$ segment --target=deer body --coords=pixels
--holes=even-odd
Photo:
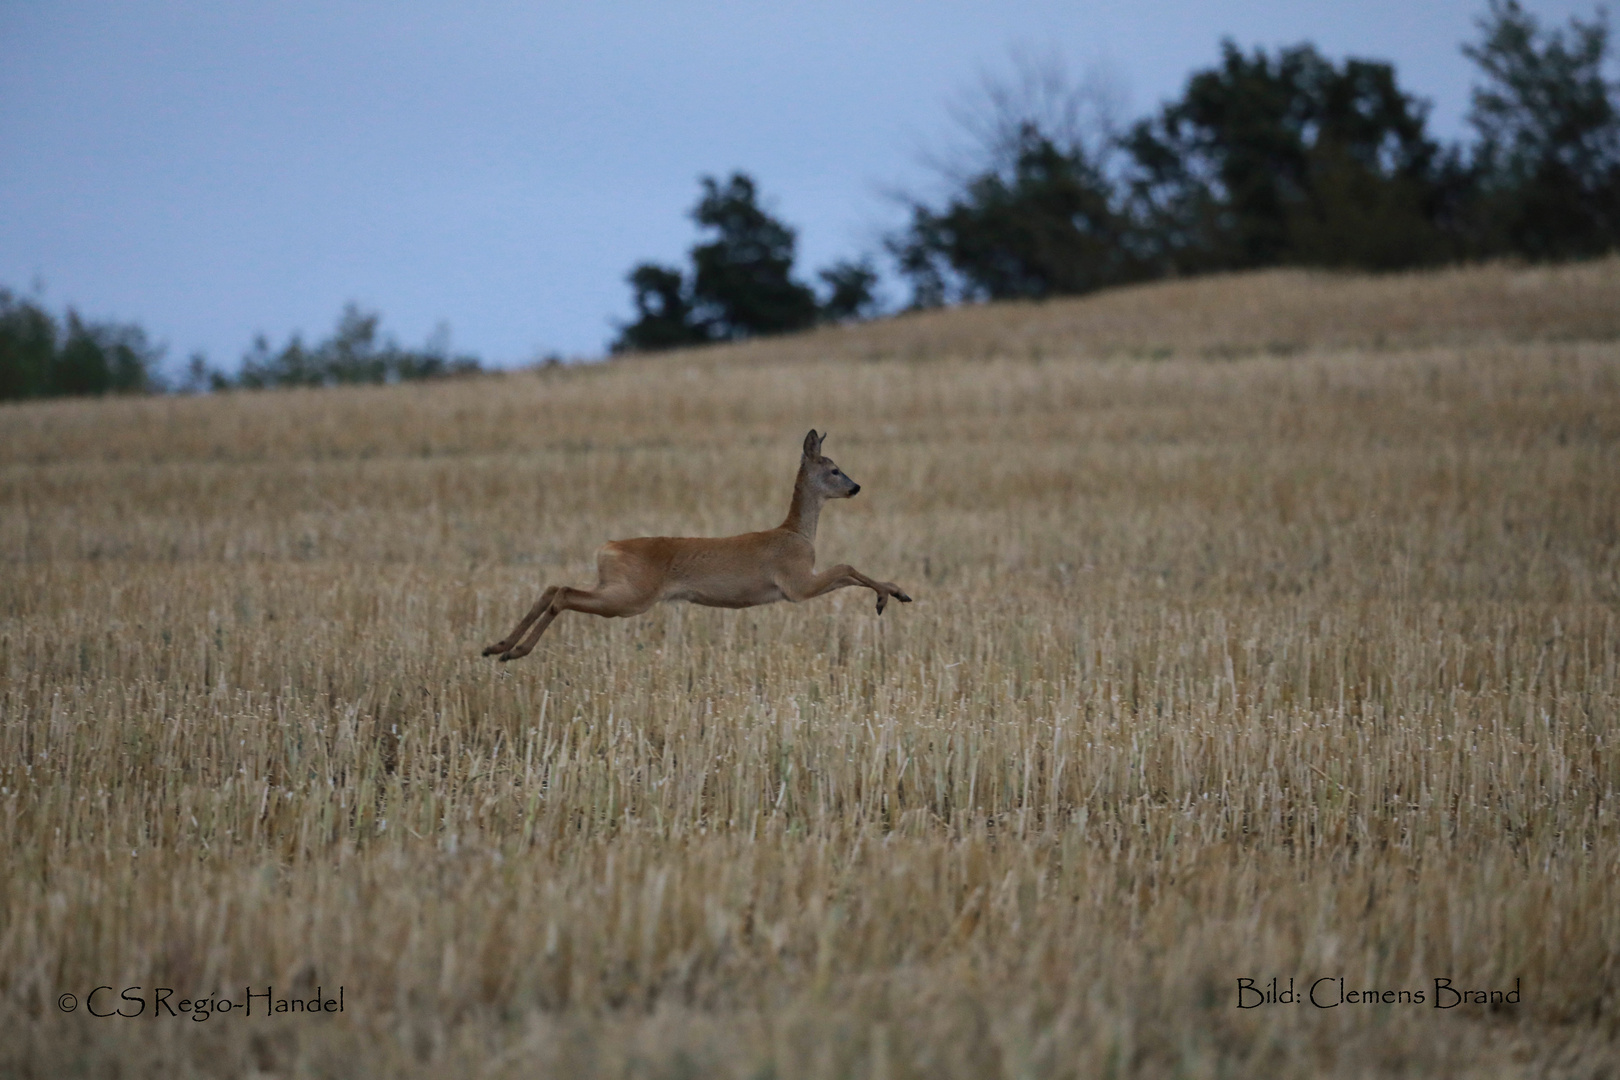
[[[844,564],[816,574],[814,540],[821,507],[828,499],[853,497],[861,488],[819,452],[824,437],[812,430],[806,437],[788,518],[776,529],[721,538],[648,537],[608,542],[597,551],[598,582],[594,590],[551,585],[506,638],[482,651],[505,661],[526,656],[558,615],[569,610],[609,617],[640,615],[658,602],[685,601],[713,607],[744,608],[785,600],[796,602],[856,584],[874,590],[880,616],[890,596],[906,604],[912,599],[893,583],[879,582]]]

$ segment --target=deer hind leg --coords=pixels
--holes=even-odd
[[[500,657],[502,661],[519,659],[531,652],[550,625],[563,611],[574,611],[606,617],[625,617],[643,613],[657,601],[655,591],[637,587],[631,580],[602,581],[595,589],[564,587],[557,588],[547,610],[538,619],[520,643],[504,651]]]
[[[506,637],[481,651],[483,656],[490,656],[505,653],[521,640],[526,630],[549,609],[560,587],[551,586],[546,588],[537,602]]]

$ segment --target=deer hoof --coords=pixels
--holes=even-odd
[[[903,603],[911,603],[913,599],[903,592],[896,590],[894,594],[896,599]]]
[[[486,657],[498,654],[505,651],[505,646],[502,644],[496,644],[483,649],[481,655]]]

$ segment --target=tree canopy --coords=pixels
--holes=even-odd
[[[811,287],[793,278],[797,232],[761,207],[757,185],[751,176],[735,171],[724,185],[711,177],[701,178],[702,194],[689,215],[707,236],[690,250],[691,272],[652,263],[638,264],[628,276],[637,318],[622,326],[613,351],[652,350],[789,332],[810,327],[820,321],[841,321],[871,312],[877,273],[868,263],[843,261],[818,273],[828,290],[826,300],[819,300]]]
[[[1591,23],[1572,18],[1568,31],[1542,31],[1536,19],[1511,0],[1491,0],[1489,13],[1479,21],[1481,41],[1464,49],[1486,77],[1473,91],[1470,121],[1480,136],[1476,156],[1480,193],[1478,212],[1481,248],[1517,252],[1535,258],[1560,258],[1598,254],[1620,246],[1620,96],[1604,74],[1610,31],[1601,13]]]
[[[0,287],[0,400],[116,393],[137,393],[163,388],[158,369],[164,350],[151,344],[142,328],[132,323],[86,321],[71,307],[60,321],[35,301],[20,298]]]
[[[1091,147],[1037,108],[1009,118],[1005,109],[1019,95],[994,86],[989,91],[1001,130],[1016,131],[1011,155],[994,139],[978,168],[963,170],[942,202],[908,199],[909,223],[887,242],[919,308],[962,299],[1039,298],[1161,276],[1289,264],[1386,270],[1467,258],[1515,255],[1539,259],[1594,255],[1620,247],[1620,89],[1604,75],[1610,37],[1603,14],[1548,32],[1513,0],[1493,0],[1478,22],[1479,40],[1463,49],[1482,72],[1469,119],[1479,138],[1473,146],[1442,146],[1427,130],[1428,105],[1402,87],[1388,63],[1354,58],[1335,63],[1307,43],[1271,52],[1223,42],[1219,63],[1190,76],[1181,95],[1118,134],[1107,132]],[[1119,164],[1109,167],[1105,152],[1117,152]]]

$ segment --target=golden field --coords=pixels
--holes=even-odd
[[[823,1078],[1614,1075],[1620,1058],[1620,260],[1557,269],[1485,268],[1374,278],[1279,272],[1154,285],[1073,301],[940,312],[714,350],[403,387],[45,403],[0,410],[0,1076]],[[903,586],[917,601],[877,616],[866,590],[738,612],[668,605],[632,621],[564,615],[525,661],[481,660],[548,582],[589,583],[597,544],[634,534],[716,535],[775,525],[786,511],[801,437],[812,426],[863,493],[824,511],[817,554]],[[1299,991],[1407,991],[1406,1001],[1239,1005],[1238,979]],[[321,1001],[343,988],[340,1014],[241,1015],[245,991]],[[1434,1008],[1435,981],[1520,994],[1518,1002]],[[160,987],[177,1001],[234,999],[234,1011],[153,1016]]]

